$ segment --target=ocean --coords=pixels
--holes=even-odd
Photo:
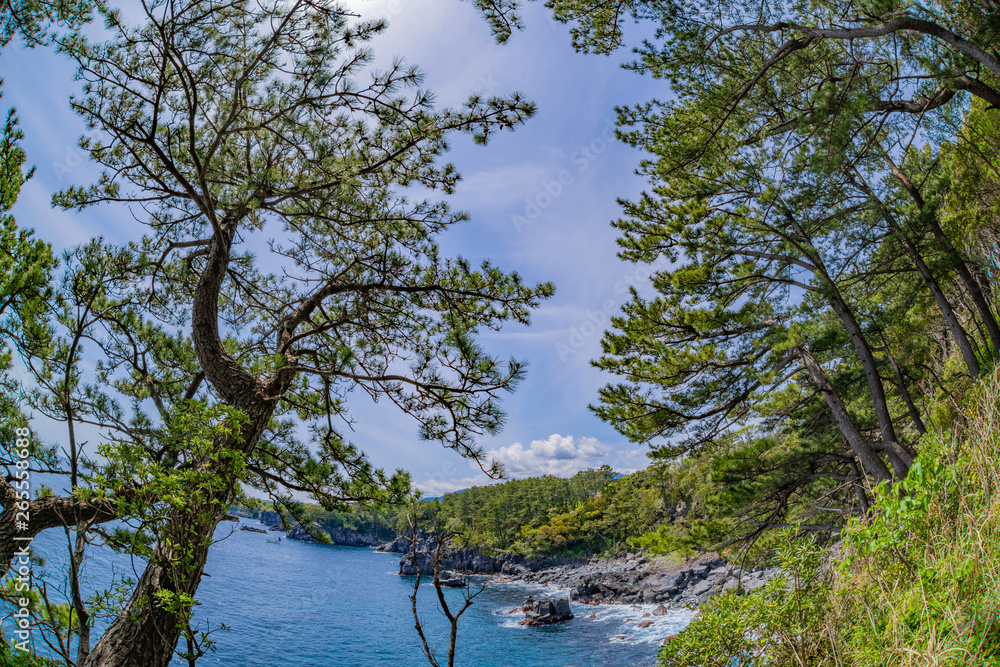
[[[261,534],[238,530],[228,521],[218,528],[198,596],[197,621],[202,629],[229,628],[211,633],[216,649],[198,661],[200,665],[347,667],[415,667],[427,665],[414,624],[409,599],[414,579],[397,575],[399,555],[375,552],[369,549],[311,544],[282,538],[280,544],[269,543],[281,533]],[[664,616],[642,617],[656,605],[572,605],[574,620],[548,627],[528,628],[517,625],[524,613],[509,613],[528,596],[569,596],[567,591],[518,584],[488,582],[482,577],[472,577],[473,585],[488,584],[459,622],[456,666],[466,667],[648,667],[655,664],[656,650],[666,636],[675,634],[694,617],[691,610],[676,610]],[[82,581],[89,592],[107,587],[112,571],[137,579],[144,564],[106,549],[93,549],[85,563]],[[442,665],[446,660],[448,625],[436,603],[433,587],[425,578],[420,587],[419,612],[432,646],[437,646]],[[58,573],[66,560],[66,536],[53,530],[36,537],[33,547],[48,560],[45,569]],[[447,589],[447,599],[454,610],[461,605],[461,590]],[[653,620],[652,626],[642,629],[636,627],[640,620]],[[178,667],[188,663],[177,658]]]

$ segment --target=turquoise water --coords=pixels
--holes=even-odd
[[[425,666],[408,599],[414,580],[397,576],[399,556],[357,548],[318,545],[283,539],[280,544],[267,543],[268,535],[233,530],[234,523],[221,525],[216,538],[224,538],[212,548],[199,594],[198,621],[214,628],[224,623],[231,631],[213,633],[217,651],[202,658],[198,664],[245,666],[298,665],[324,667]],[[464,667],[598,667],[623,667],[654,664],[657,646],[687,623],[693,613],[685,610],[654,618],[651,628],[637,629],[627,618],[639,619],[654,606],[599,606],[573,605],[575,620],[545,628],[524,628],[516,624],[524,615],[508,613],[529,594],[558,594],[557,590],[491,582],[460,621],[457,665]],[[107,585],[106,577],[112,570],[136,578],[143,564],[104,550],[94,550],[85,565],[84,580],[91,591]],[[432,645],[440,646],[438,656],[446,658],[448,624],[437,608],[433,588],[423,582],[418,606]],[[65,536],[51,531],[36,538],[34,548],[49,559],[48,567],[55,572],[64,560]],[[455,609],[461,602],[461,591],[448,589],[448,600]],[[599,620],[586,618],[595,611]]]

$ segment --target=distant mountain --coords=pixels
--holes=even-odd
[[[436,501],[441,501],[446,496],[442,495],[437,497],[425,497],[421,498],[421,501],[427,501],[425,502]],[[444,495],[461,494],[470,489],[460,489],[462,490],[455,491]]]

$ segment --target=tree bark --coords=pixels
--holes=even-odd
[[[846,407],[825,371],[809,350],[804,347],[798,347],[797,352],[804,365],[812,383],[822,394],[833,415],[835,421],[842,436],[851,447],[866,473],[877,483],[891,479],[892,475],[871,444],[864,436],[851,417]]]
[[[910,239],[906,235],[899,229],[901,242],[931,293],[946,324],[961,353],[967,369],[974,380],[981,374],[981,368],[977,356],[966,331],[959,321],[954,309],[923,259]]]
[[[913,461],[911,456],[899,445],[881,378],[874,356],[853,313],[841,297],[838,291],[831,300],[831,305],[843,323],[859,357],[869,389],[875,414],[883,439],[883,444],[889,456],[896,477],[900,479],[905,478]]]
[[[962,356],[968,371],[973,379],[978,378],[981,373],[981,366],[968,334],[961,324],[953,307],[913,241],[886,206],[875,194],[857,171],[853,184],[873,201],[891,231],[897,234],[901,244],[929,290]],[[918,204],[923,206],[923,200],[910,182],[887,156],[886,160],[895,176],[908,190]]]
[[[215,528],[228,512],[238,481],[231,470],[217,462],[210,465],[202,463],[201,471],[223,478],[226,488],[173,518],[173,526],[161,538],[126,607],[100,638],[83,667],[168,667],[185,625],[182,615],[157,605],[157,591],[166,591],[194,596],[200,582]],[[192,312],[192,340],[206,378],[228,405],[240,409],[247,418],[237,436],[219,439],[216,448],[248,453],[257,444],[280,399],[294,377],[291,373],[276,373],[269,381],[261,381],[246,372],[223,346],[218,327],[218,304],[220,291],[230,259],[230,246],[241,212],[226,214],[220,225],[221,233],[212,239],[207,262],[194,294]],[[190,554],[182,554],[179,550],[189,545]]]
[[[785,215],[799,239],[800,250],[812,261],[815,274],[823,287],[823,292],[829,304],[841,321],[860,360],[875,414],[883,440],[883,447],[887,452],[897,479],[905,478],[913,461],[909,453],[899,445],[877,363],[865,336],[851,309],[842,295],[837,284],[829,274],[821,257],[812,248],[811,239],[790,211],[786,209]]]
[[[29,519],[26,530],[18,530],[16,519],[17,513],[12,504],[17,500],[14,488],[5,481],[0,484],[4,510],[0,515],[0,577],[5,576],[9,570],[11,562],[27,541],[47,529],[57,528],[74,525],[74,499],[69,497],[50,496],[30,501],[28,513]],[[117,515],[109,501],[104,503],[78,503],[79,515],[92,523],[102,523],[116,519]]]
[[[892,368],[900,397],[906,405],[912,421],[915,427],[921,435],[925,434],[927,431],[926,427],[922,420],[919,409],[917,408],[912,396],[908,389],[900,367],[886,344],[885,351],[886,356]]]
[[[969,294],[983,324],[992,345],[994,359],[1000,352],[1000,328],[993,311],[986,300],[979,283],[970,271],[969,266],[940,226],[936,218],[936,211],[927,216],[929,227],[945,253],[949,258],[959,277]]]
[[[167,667],[171,661],[182,630],[180,616],[158,604],[157,591],[166,591],[184,593],[193,597],[200,582],[216,525],[228,508],[220,502],[210,503],[194,508],[195,520],[182,516],[176,527],[161,538],[132,595],[122,612],[98,641],[84,665],[88,667]],[[177,551],[190,547],[190,554],[182,554]]]

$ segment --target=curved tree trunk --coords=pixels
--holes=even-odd
[[[800,249],[813,263],[815,274],[822,286],[822,291],[830,306],[841,321],[860,360],[875,414],[882,436],[882,448],[887,452],[896,477],[900,479],[905,478],[914,459],[904,448],[899,445],[877,363],[862,329],[855,317],[852,310],[843,297],[837,284],[829,274],[821,256],[813,249],[811,239],[790,211],[786,209],[785,215],[799,239]]]
[[[875,414],[883,439],[883,446],[888,454],[896,477],[900,479],[905,478],[914,459],[898,443],[898,439],[888,407],[888,403],[876,361],[862,330],[853,313],[840,294],[835,285],[830,281],[832,293],[830,298],[831,306],[842,322],[859,357],[868,386]]]
[[[876,483],[892,479],[892,475],[869,441],[864,436],[851,417],[846,407],[825,371],[809,350],[800,346],[797,351],[810,378],[811,383],[820,391],[832,413],[841,435],[852,448],[855,455],[861,463],[864,470]]]
[[[928,206],[919,189],[887,154],[885,159],[893,175],[901,184],[921,211],[921,217],[926,220],[927,227],[935,238],[969,294],[984,326],[993,348],[994,358],[1000,353],[1000,328],[993,310],[984,295],[979,283],[970,270],[967,263],[940,225],[936,208]]]
[[[939,284],[913,243],[900,228],[893,225],[900,235],[901,242],[914,265],[924,280],[926,286],[931,293],[946,324],[961,353],[967,369],[973,379],[978,378],[981,372],[980,364],[967,333],[960,323],[954,310]]]
[[[97,643],[84,664],[87,667],[167,667],[174,656],[174,650],[182,630],[182,617],[158,604],[157,591],[183,592],[193,597],[200,582],[215,528],[228,508],[220,502],[198,508],[199,520],[186,520],[176,533],[166,535],[157,545],[153,559],[148,563],[129,601],[122,612]],[[191,549],[187,554],[179,554],[177,549]]]
[[[194,596],[200,582],[216,526],[227,514],[238,484],[234,471],[217,459],[201,465],[200,471],[218,476],[224,483],[223,488],[171,518],[171,527],[162,534],[150,560],[125,608],[98,641],[83,667],[168,667],[185,624],[185,610],[167,609],[158,603],[157,592],[164,591]],[[221,233],[211,243],[208,260],[194,295],[192,314],[192,337],[201,367],[226,404],[241,410],[247,419],[237,436],[217,439],[217,449],[247,453],[255,446],[273,413],[282,390],[251,376],[224,349],[218,327],[218,299],[230,258],[229,249],[239,212],[233,212],[220,222]]]
[[[959,277],[969,294],[983,324],[992,345],[994,358],[1000,353],[1000,328],[993,311],[986,299],[979,283],[970,270],[965,260],[954,246],[937,221],[935,211],[928,215],[930,229],[949,258]]]

